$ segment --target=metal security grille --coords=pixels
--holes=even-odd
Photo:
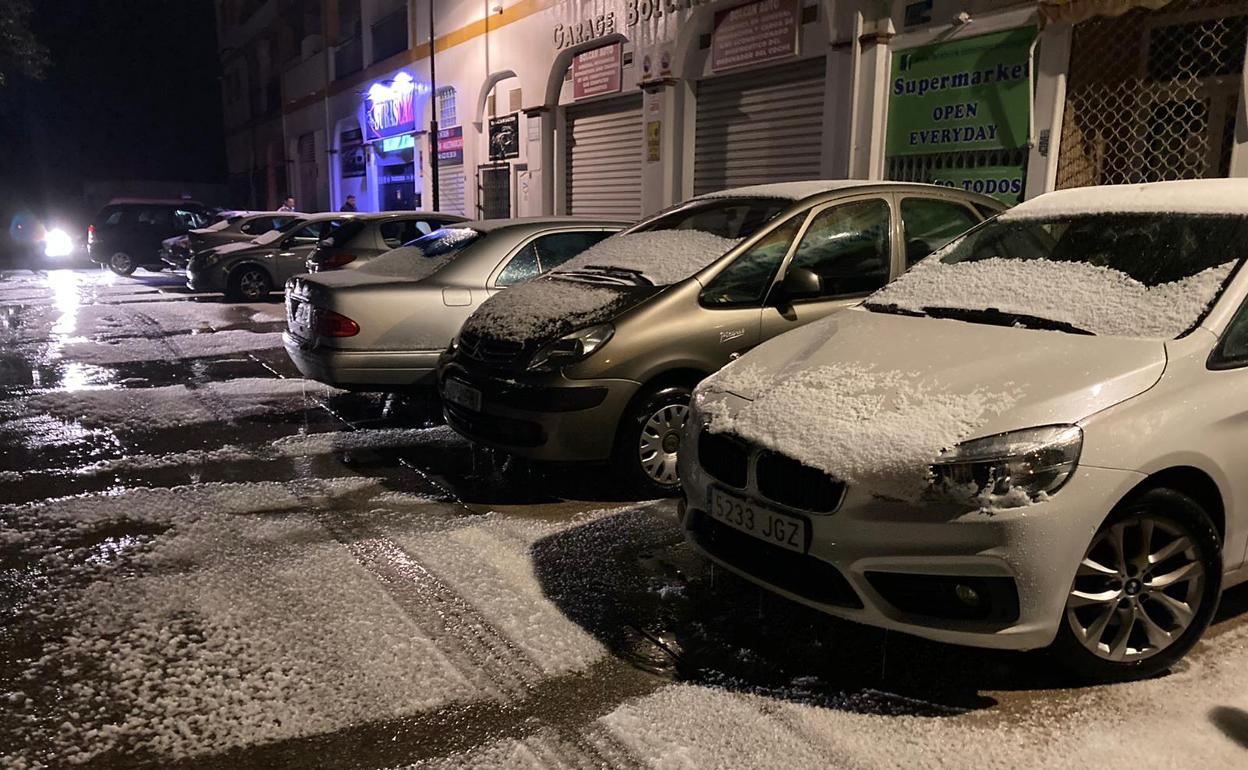
[[[480,184],[479,183],[478,210],[482,219],[510,218],[511,214],[510,195],[510,181],[511,167],[509,163],[495,166],[483,166],[479,168]]]
[[[465,190],[465,180],[462,166],[439,168],[439,206],[441,212],[466,216]]]
[[[641,214],[642,143],[643,139],[641,96],[637,95],[609,101],[568,107],[566,115],[565,170],[566,210],[567,214],[635,219]]]
[[[694,168],[694,193],[701,194],[744,185],[820,178],[821,174],[825,72],[825,59],[821,57],[769,68],[705,80],[698,84]]]
[[[316,210],[318,187],[318,170],[315,147],[315,137],[313,133],[308,133],[300,136],[297,141],[299,198],[296,202],[296,208],[305,211],[312,211]]]
[[[1248,38],[1248,5],[1241,0],[1185,0],[1156,11],[1136,10],[1115,18],[1098,18],[1077,25],[1074,30],[1056,184],[1057,188],[1227,176]]]

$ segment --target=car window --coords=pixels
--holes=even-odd
[[[549,234],[539,237],[534,243],[539,262],[539,272],[546,272],[555,269],[587,249],[614,234],[610,232],[598,231],[583,231],[581,232],[566,232]]]
[[[125,214],[124,209],[118,208],[110,211],[103,222],[103,226],[119,226],[123,220]]]
[[[901,200],[900,211],[903,227],[907,267],[942,247],[979,222],[979,218],[963,205],[954,201],[931,198],[908,197]]]
[[[1241,307],[1225,331],[1215,353],[1212,363],[1215,368],[1230,368],[1248,366],[1248,302],[1245,302]]]
[[[815,215],[797,247],[788,269],[798,267],[810,269],[822,278],[822,298],[872,292],[888,282],[891,261],[890,242],[890,215],[888,203],[880,198],[833,206]]]
[[[139,211],[138,220],[139,224],[164,227],[173,225],[173,217],[170,209],[153,207],[151,208],[144,208]]]
[[[496,286],[509,286],[535,277],[541,273],[537,251],[535,247],[535,242],[530,242],[510,260],[496,281]]]
[[[807,214],[803,213],[793,217],[764,237],[708,281],[700,296],[702,304],[713,307],[729,307],[761,304],[772,283],[782,261]]]
[[[207,224],[207,217],[203,213],[181,209],[177,209],[174,213],[179,225],[187,229],[193,229],[201,227]]]
[[[379,230],[382,238],[387,247],[396,248],[409,241],[426,234],[431,231],[426,223],[413,220],[391,220],[381,224]],[[419,229],[417,225],[425,225],[425,229]]]
[[[740,239],[751,236],[791,204],[792,200],[777,198],[709,198],[679,206],[638,226],[629,232],[647,232],[667,230],[698,230],[725,238]]]
[[[262,217],[246,222],[240,226],[240,231],[246,234],[253,235],[259,235],[277,227],[275,220],[266,217]]]

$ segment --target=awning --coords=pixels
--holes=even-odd
[[[1143,8],[1155,10],[1168,4],[1173,0],[1039,0],[1039,9],[1042,25],[1058,23],[1076,24],[1097,16],[1119,16],[1134,9]]]

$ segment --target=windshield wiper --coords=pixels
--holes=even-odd
[[[614,285],[639,286],[654,286],[653,282],[646,278],[641,271],[619,267],[591,265],[575,270],[559,271],[558,275],[562,278],[571,277],[593,283],[600,283]]]
[[[1075,334],[1095,336],[1095,333],[1067,322],[1027,314],[1002,311],[996,308],[966,308],[927,306],[922,309],[928,315],[932,317],[1003,326],[1014,326],[1031,329],[1058,331]]]
[[[883,303],[863,302],[862,307],[870,311],[875,312],[894,314],[915,317],[922,317],[927,315],[925,312],[909,308],[904,308],[896,303]]]

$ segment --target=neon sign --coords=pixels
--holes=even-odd
[[[392,81],[375,83],[367,90],[364,108],[367,139],[371,140],[413,132],[416,128],[416,98],[429,92],[428,86],[416,83],[407,72],[399,72]]]
[[[388,153],[414,148],[415,144],[415,137],[411,134],[406,134],[401,136],[387,137],[382,140],[382,152]]]

